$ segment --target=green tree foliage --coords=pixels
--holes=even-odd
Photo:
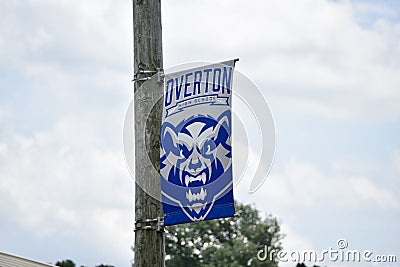
[[[57,261],[55,265],[57,266],[64,267],[76,267],[76,265],[73,261],[68,259],[69,260]],[[97,267],[114,267],[113,265],[109,265],[100,264],[100,265],[95,266]],[[80,267],[86,267],[84,266],[80,265],[82,266]]]
[[[306,267],[308,266],[303,263],[298,263],[297,262],[296,267]],[[313,267],[320,267],[317,265],[313,265]]]
[[[74,262],[72,260],[68,259],[66,260],[64,260],[60,262],[61,261],[57,261],[55,265],[57,266],[64,267],[74,267],[76,266]]]
[[[283,236],[280,232],[280,227],[276,219],[270,215],[263,219],[259,213],[253,206],[236,203],[236,212],[239,216],[232,218],[227,218],[195,223],[176,225],[167,227],[166,242],[166,266],[188,266],[195,267],[199,266],[214,267],[259,266],[267,266],[274,267],[278,266],[277,260],[273,258],[262,262],[257,259],[257,252],[266,246],[270,252],[273,249],[277,250],[281,249],[281,240]]]

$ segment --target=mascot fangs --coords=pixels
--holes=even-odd
[[[228,110],[223,113],[216,119],[209,116],[199,115],[191,117],[182,121],[175,126],[169,123],[164,123],[161,132],[161,176],[169,182],[177,186],[186,187],[185,192],[185,196],[177,200],[174,197],[174,192],[162,192],[176,202],[176,208],[180,207],[186,215],[192,221],[204,220],[216,204],[217,206],[220,201],[223,205],[225,195],[231,188],[231,179],[218,179],[226,176],[227,171],[231,175],[231,142],[230,138],[231,130],[231,112]]]

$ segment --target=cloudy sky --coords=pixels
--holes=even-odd
[[[162,2],[164,68],[195,61],[215,62],[233,58],[240,58],[236,68],[257,85],[267,100],[274,116],[276,131],[276,153],[269,177],[256,193],[249,195],[247,182],[252,178],[247,173],[234,190],[238,201],[254,204],[264,214],[272,214],[277,217],[286,236],[283,242],[285,249],[312,250],[320,251],[336,247],[337,239],[345,238],[351,249],[370,250],[377,254],[396,254],[399,262],[400,240],[400,118],[400,2],[396,0],[356,0],[330,1],[324,0],[194,1],[171,0]],[[0,0],[0,251],[11,253],[46,262],[70,258],[80,265],[112,264],[116,266],[129,266],[132,255],[130,247],[133,243],[133,181],[124,162],[122,139],[124,118],[132,93],[132,1],[112,0],[67,1],[63,0]],[[236,151],[243,149],[256,159],[258,143],[254,141],[244,148],[242,140],[236,140]],[[319,265],[346,266],[351,264],[327,262]],[[397,266],[392,263],[375,266]]]

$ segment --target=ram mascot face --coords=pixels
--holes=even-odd
[[[226,111],[217,119],[207,116],[200,115],[194,116],[182,121],[176,127],[169,123],[164,123],[162,127],[161,138],[161,147],[163,155],[161,157],[161,175],[170,182],[178,186],[186,187],[186,199],[180,200],[180,205],[186,214],[194,220],[201,220],[205,218],[216,200],[215,195],[221,195],[221,190],[216,192],[212,187],[207,186],[219,178],[231,165],[231,149],[230,130],[231,120],[230,111]]]

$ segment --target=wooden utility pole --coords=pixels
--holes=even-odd
[[[134,70],[135,74],[134,97],[135,141],[135,241],[134,250],[135,254],[134,261],[135,266],[142,267],[164,266],[164,236],[162,231],[157,231],[157,218],[162,216],[162,207],[161,202],[159,165],[160,153],[160,134],[162,110],[162,83],[153,78],[144,84],[146,78],[154,75],[156,70],[163,68],[161,12],[161,0],[133,0],[134,53]]]

